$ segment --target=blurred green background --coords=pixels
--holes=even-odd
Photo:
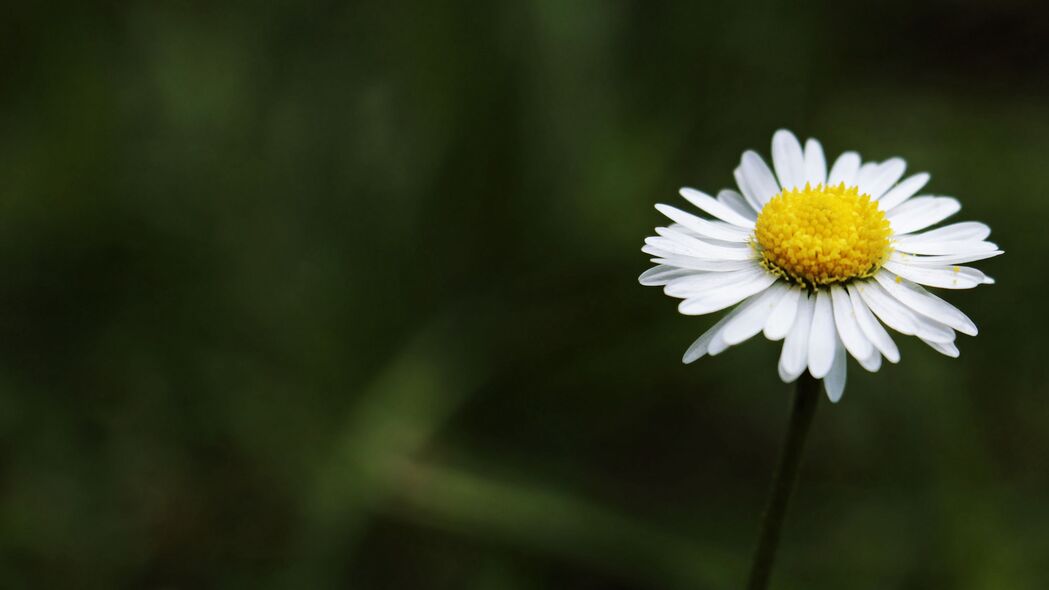
[[[929,190],[962,199],[961,218],[987,221],[1007,255],[981,265],[999,284],[946,295],[981,326],[978,338],[960,337],[961,359],[947,359],[913,339],[898,337],[904,360],[868,375],[852,363],[843,403],[820,407],[778,562],[775,589],[1045,588],[1049,581],[1049,420],[1045,299],[1049,168],[1049,6],[1032,1],[835,3],[729,2],[274,2],[19,2],[5,7],[0,24],[0,582],[4,588],[729,589],[741,587],[789,409],[790,389],[776,377],[777,346],[760,339],[689,367],[678,362],[686,346],[715,320],[677,315],[674,301],[635,280],[649,265],[639,249],[682,184],[712,191],[732,185],[732,168],[747,147],[767,153],[772,131],[783,126],[822,140],[829,156],[849,148],[880,160],[896,154],[933,175]]]

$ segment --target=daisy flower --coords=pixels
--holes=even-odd
[[[809,138],[803,147],[791,131],[779,130],[772,136],[772,170],[755,151],[745,151],[734,174],[739,190],[722,189],[715,197],[691,188],[681,188],[680,195],[710,217],[702,217],[665,204],[655,206],[674,223],[656,229],[657,236],[647,238],[642,249],[658,265],[640,275],[640,284],[662,286],[666,294],[681,299],[678,310],[685,315],[703,315],[734,308],[689,347],[682,360],[688,364],[706,355],[713,356],[762,332],[770,341],[784,340],[777,370],[783,382],[791,383],[806,371],[824,383],[829,399],[839,401],[845,386],[847,353],[868,371],[878,371],[884,358],[896,364],[901,354],[885,326],[902,334],[915,336],[942,354],[957,358],[956,332],[976,336],[978,328],[963,312],[924,288],[965,289],[995,282],[979,270],[961,265],[1004,253],[988,240],[990,229],[980,222],[960,222],[929,229],[960,210],[959,201],[947,196],[917,195],[931,178],[924,171],[904,178],[905,161],[896,157],[880,162],[863,162],[856,151],[843,152],[828,170],[821,143]]]

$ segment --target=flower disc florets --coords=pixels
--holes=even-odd
[[[774,274],[812,288],[872,276],[887,259],[891,251],[889,238],[892,234],[890,224],[876,203],[866,194],[860,194],[857,187],[847,188],[843,183],[835,187],[818,186],[786,190],[775,196],[763,207],[757,219],[755,228],[756,248],[761,253],[763,266]]]

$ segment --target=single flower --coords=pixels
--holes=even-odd
[[[780,129],[772,138],[773,172],[755,151],[745,151],[734,175],[740,191],[722,190],[714,197],[691,188],[680,189],[680,195],[714,219],[705,218],[662,203],[655,207],[674,222],[645,240],[643,249],[657,265],[640,275],[640,284],[662,286],[666,294],[682,299],[678,310],[685,315],[704,315],[736,306],[689,347],[682,360],[688,364],[706,355],[713,356],[762,332],[772,341],[784,340],[777,371],[784,382],[793,382],[806,370],[823,381],[830,400],[839,401],[846,382],[846,351],[870,372],[879,370],[883,357],[894,364],[900,360],[898,348],[882,324],[902,334],[915,336],[940,353],[957,358],[956,332],[977,335],[976,325],[958,309],[921,286],[963,290],[995,282],[979,270],[961,265],[1003,254],[996,244],[987,241],[991,229],[979,222],[960,222],[928,230],[960,210],[960,203],[952,197],[916,195],[931,178],[924,172],[904,178],[905,162],[899,158],[864,163],[856,151],[840,154],[828,173],[821,143],[809,138],[803,147],[790,131]]]

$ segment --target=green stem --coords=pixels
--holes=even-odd
[[[784,519],[791,494],[796,486],[805,440],[814,416],[820,395],[820,382],[806,372],[797,380],[795,397],[788,430],[774,479],[770,497],[763,518],[757,548],[753,558],[747,590],[764,590],[768,585]]]

